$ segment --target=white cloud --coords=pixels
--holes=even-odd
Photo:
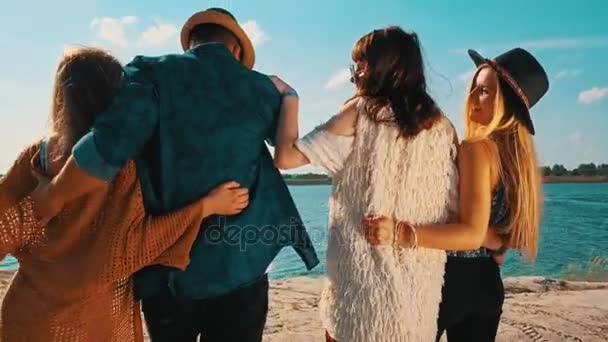
[[[557,73],[554,78],[557,80],[562,79],[570,79],[578,77],[582,72],[582,70],[580,69],[575,69],[573,70],[563,70]]]
[[[601,88],[597,87],[593,87],[593,88],[583,91],[579,94],[578,99],[579,103],[586,104],[590,104],[590,103],[598,101],[605,97],[608,97],[608,87]]]
[[[458,80],[462,82],[469,82],[472,78],[475,73],[476,69],[472,69],[463,73],[458,76]]]
[[[579,37],[577,38],[552,38],[537,40],[526,41],[518,44],[521,47],[527,49],[535,49],[539,50],[544,49],[566,49],[587,48],[608,47],[608,37]]]
[[[250,20],[241,25],[244,30],[247,34],[251,40],[254,46],[260,46],[265,42],[269,40],[269,36],[267,34],[260,26],[256,21]]]
[[[335,90],[340,88],[348,83],[350,79],[350,73],[349,69],[345,68],[339,70],[332,75],[325,85],[325,89],[328,90]]]
[[[578,145],[582,140],[582,134],[579,132],[574,132],[568,136],[568,140],[571,144],[575,144]]]
[[[151,26],[143,32],[141,34],[141,45],[146,46],[158,47],[177,39],[176,37],[178,29],[175,25],[171,24],[162,24],[158,23],[152,26]]]
[[[106,41],[124,48],[128,45],[128,41],[125,29],[128,26],[137,23],[138,19],[134,16],[127,16],[120,18],[114,18],[108,17],[94,18],[90,24],[90,28],[96,33],[98,37]]]

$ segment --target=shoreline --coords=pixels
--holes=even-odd
[[[547,176],[543,178],[543,183],[548,184],[557,184],[580,183],[608,183],[608,176]],[[301,179],[295,178],[284,178],[287,185],[299,186],[302,185],[331,185],[332,183],[331,178],[305,178]]]
[[[544,183],[608,183],[608,176],[546,176],[542,178]]]

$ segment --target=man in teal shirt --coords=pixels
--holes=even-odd
[[[233,179],[249,190],[250,200],[248,208],[235,217],[213,217],[205,221],[191,252],[191,262],[184,272],[158,265],[146,268],[135,275],[135,293],[141,302],[152,341],[195,341],[200,333],[206,341],[261,341],[268,305],[267,267],[283,247],[292,245],[309,269],[319,264],[314,249],[287,188],[264,142],[274,138],[282,96],[298,96],[294,93],[280,94],[268,76],[253,71],[254,51],[249,39],[231,14],[222,9],[211,9],[194,14],[185,24],[180,35],[185,54],[156,57],[138,56],[125,67],[123,84],[116,94],[110,108],[98,116],[91,131],[75,145],[72,156],[64,168],[45,190],[36,195],[36,208],[42,217],[51,218],[66,202],[90,191],[100,184],[111,181],[127,160],[135,159],[147,214],[162,214],[189,204],[222,182]]]

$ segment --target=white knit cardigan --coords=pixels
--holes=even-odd
[[[444,251],[421,248],[395,250],[390,246],[377,247],[370,245],[361,233],[361,220],[367,214],[381,215],[420,224],[444,223],[457,208],[458,194],[458,176],[456,162],[456,133],[450,121],[444,116],[430,128],[409,139],[400,138],[397,126],[372,122],[365,111],[365,100],[360,100],[358,107],[358,119],[355,137],[337,136],[318,128],[298,141],[296,146],[310,159],[311,163],[326,168],[333,178],[333,188],[329,202],[329,231],[327,255],[327,281],[320,303],[322,323],[332,337],[341,342],[389,342],[394,341],[423,342],[434,341],[446,258]],[[385,108],[384,115],[391,114]]]

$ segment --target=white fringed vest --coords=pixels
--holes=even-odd
[[[443,117],[430,128],[409,139],[399,138],[399,129],[393,125],[377,124],[371,121],[365,111],[364,100],[358,105],[359,115],[352,151],[345,160],[343,168],[333,176],[334,187],[330,200],[329,236],[327,255],[327,283],[321,299],[321,315],[324,326],[334,338],[341,342],[425,342],[434,341],[446,258],[444,251],[421,248],[404,249],[397,253],[390,246],[376,247],[370,245],[361,233],[361,220],[367,214],[381,215],[411,222],[418,225],[447,222],[451,211],[457,211],[458,177],[455,159],[457,151],[455,130],[449,120]]]

